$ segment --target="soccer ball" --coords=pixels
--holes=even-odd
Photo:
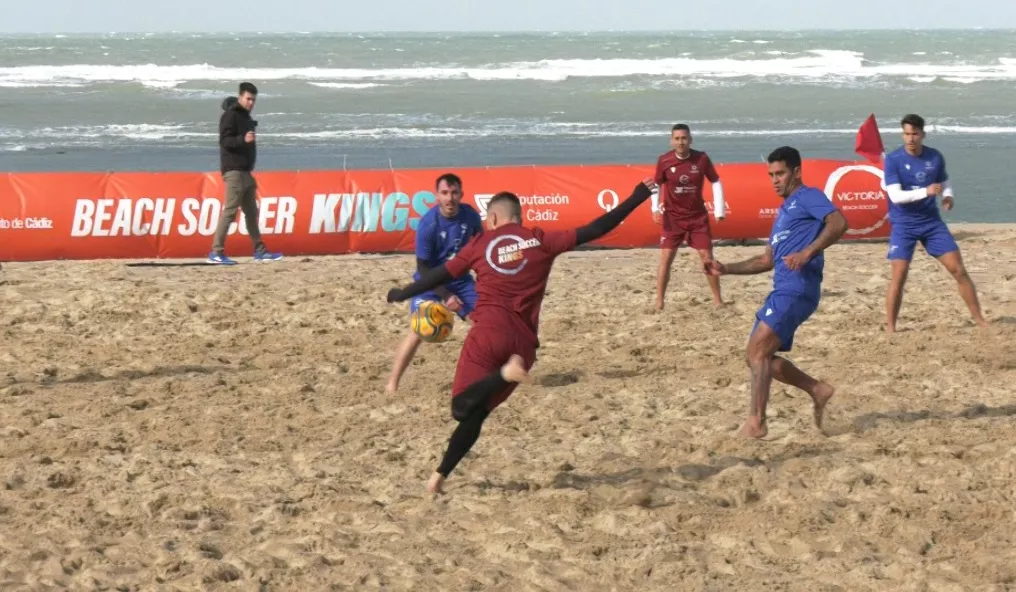
[[[427,300],[421,303],[411,318],[411,327],[413,332],[426,342],[433,343],[439,343],[444,341],[451,335],[454,324],[455,316],[449,309],[439,302]]]

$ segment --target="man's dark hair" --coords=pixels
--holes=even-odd
[[[906,127],[904,126],[909,125],[923,132],[925,123],[924,119],[920,116],[916,114],[907,114],[902,118],[901,123],[901,128]]]
[[[680,130],[686,131],[689,135],[691,134],[690,127],[686,124],[682,123],[678,123],[673,126],[671,132],[673,135],[673,132]]]
[[[521,203],[518,197],[514,193],[503,191],[493,196],[488,205],[488,210],[503,203],[508,210],[511,218],[521,220],[522,214]]]
[[[253,83],[247,82],[242,82],[239,86],[239,95],[242,95],[246,93],[253,95],[257,95],[258,91],[257,87]]]
[[[456,175],[452,173],[445,173],[438,177],[435,182],[435,189],[438,189],[442,181],[446,182],[450,186],[456,186],[462,189],[462,182],[460,178]]]
[[[800,167],[802,163],[800,152],[795,148],[788,146],[783,146],[774,150],[769,154],[767,159],[768,163],[780,162],[784,162],[790,170]]]

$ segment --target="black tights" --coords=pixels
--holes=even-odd
[[[446,452],[437,472],[446,478],[475,444],[479,437],[483,423],[490,413],[486,406],[489,400],[510,384],[502,378],[499,370],[471,385],[464,391],[452,399],[452,415],[460,423],[451,436]]]

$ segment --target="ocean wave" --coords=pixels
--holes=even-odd
[[[542,81],[554,82],[580,78],[656,77],[678,80],[683,77],[805,79],[925,78],[933,77],[966,82],[1001,80],[1016,80],[1016,58],[1001,58],[989,63],[969,63],[956,61],[947,63],[912,62],[878,63],[866,59],[862,53],[853,51],[815,49],[802,53],[755,59],[678,57],[653,59],[552,59],[471,66],[441,65],[395,68],[324,68],[315,66],[283,68],[231,68],[202,64],[180,65],[37,65],[0,68],[0,85],[9,84],[49,86],[119,82],[138,82],[151,87],[168,88],[184,82],[250,79],[262,81],[301,80],[319,83],[409,80]]]
[[[619,138],[660,137],[665,134],[664,128],[655,124],[608,124],[583,122],[519,123],[480,123],[463,127],[448,126],[378,125],[353,128],[339,127],[332,129],[286,129],[258,134],[264,143],[328,142],[349,139],[387,139],[391,138],[436,139],[511,137],[556,137]],[[214,143],[217,133],[211,126],[193,124],[124,124],[97,126],[49,127],[23,130],[0,128],[0,140],[9,152],[27,141],[43,142],[53,145],[98,145],[118,140],[196,142],[201,144]],[[808,127],[749,129],[739,128],[707,128],[696,124],[695,135],[701,137],[770,137],[816,135],[855,135],[858,127]],[[982,126],[948,124],[928,124],[925,130],[930,134],[983,135],[1016,134],[1016,126],[1008,125]]]

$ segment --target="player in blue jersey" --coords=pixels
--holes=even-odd
[[[746,351],[747,362],[750,368],[751,392],[750,416],[739,434],[746,437],[761,438],[767,434],[766,411],[772,378],[800,389],[812,396],[816,426],[821,428],[823,412],[835,389],[831,385],[813,378],[776,353],[791,351],[796,330],[814,313],[819,304],[824,267],[824,250],[839,240],[848,228],[846,219],[821,190],[803,185],[800,153],[793,147],[780,147],[768,156],[768,171],[776,192],[784,200],[773,225],[765,253],[748,260],[728,265],[715,261],[706,264],[706,270],[716,276],[726,274],[743,275],[763,273],[775,268],[772,291],[756,314]]]
[[[437,203],[419,221],[416,232],[415,249],[417,269],[412,278],[417,281],[426,270],[439,267],[452,258],[466,245],[473,236],[482,233],[482,221],[476,210],[467,204],[461,203],[463,195],[461,178],[451,173],[439,176],[436,182]],[[429,300],[443,302],[445,306],[465,319],[471,314],[475,306],[477,296],[473,277],[467,274],[412,299],[410,303],[410,313],[415,312],[422,302]],[[421,342],[419,337],[411,330],[398,347],[386,391],[392,393],[396,391],[400,380]]]
[[[944,158],[938,150],[924,145],[924,119],[915,114],[908,114],[901,121],[904,145],[886,156],[883,165],[884,184],[889,197],[889,219],[892,227],[887,258],[891,261],[892,276],[886,299],[887,332],[894,332],[902,300],[903,290],[917,242],[921,242],[927,253],[938,259],[957,281],[960,294],[978,326],[989,326],[981,311],[975,287],[964,266],[958,245],[940,215],[936,198],[941,195],[943,208],[951,210],[955,201]]]

